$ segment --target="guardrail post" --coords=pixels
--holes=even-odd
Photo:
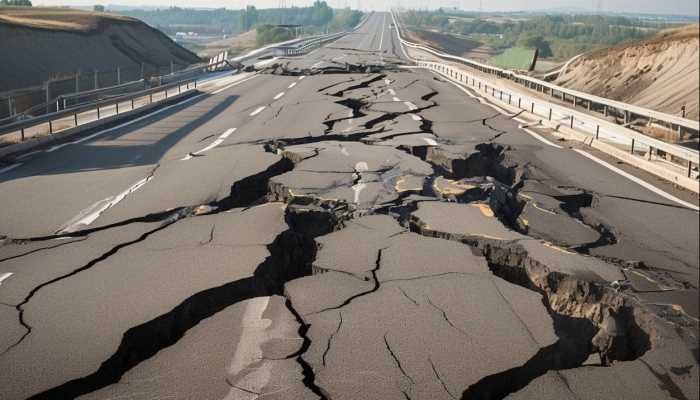
[[[134,100],[132,97],[131,102],[131,108],[133,111],[134,107]]]
[[[98,104],[97,109],[97,118],[99,121],[100,117],[100,108]]]
[[[512,98],[512,94],[509,93],[509,98],[508,103],[510,106]]]
[[[574,109],[577,105],[577,99],[575,95],[573,98],[573,103]]]
[[[115,104],[116,113],[118,116],[119,112],[119,108],[118,106],[119,106],[118,102],[116,103]]]
[[[573,129],[574,121],[574,117],[572,114],[570,122],[570,128]]]
[[[521,100],[523,99],[519,98],[518,99],[518,108],[521,108]]]
[[[196,90],[197,86],[197,82],[195,78],[194,83],[194,87]]]
[[[52,120],[50,120],[48,121],[49,127],[49,134],[53,134]]]
[[[152,93],[150,94],[149,95],[149,103],[150,105],[153,101],[153,97]]]
[[[21,141],[24,141],[25,139],[25,129],[23,128],[21,128]]]
[[[549,112],[549,116],[548,118],[551,122],[552,118],[552,110],[550,107]]]
[[[535,105],[534,100],[531,104],[531,113],[534,114],[534,109]]]
[[[181,94],[181,86],[182,85],[178,84],[178,94]]]
[[[692,174],[692,163],[689,159],[688,161],[688,165],[687,176],[689,178],[691,178]]]
[[[633,154],[634,154],[635,143],[635,139],[633,138],[632,137],[631,146],[630,153]]]
[[[599,125],[596,125],[596,131],[595,138],[597,141],[599,137],[600,127]]]
[[[78,115],[76,112],[74,115],[74,123],[77,128],[78,125]]]

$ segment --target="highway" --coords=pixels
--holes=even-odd
[[[231,76],[183,102],[130,123],[32,153],[0,170],[0,234],[6,237],[0,246],[0,393],[1,399],[458,399],[698,399],[699,212],[673,200],[674,196],[697,205],[697,198],[573,142],[561,141],[545,132],[521,129],[513,117],[427,70],[412,68],[401,49],[389,13],[373,13],[358,30],[305,56],[270,59],[257,72]]]

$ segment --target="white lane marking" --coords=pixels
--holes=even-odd
[[[531,130],[524,128],[518,127],[526,132],[536,139],[548,145],[559,149],[563,149],[563,147],[555,144],[540,135],[536,133]],[[474,95],[460,85],[450,80],[446,80],[452,84],[466,94],[471,97],[476,99],[483,100],[481,97]],[[482,104],[490,107],[503,114],[508,114],[506,111],[494,105],[488,103],[482,102]],[[513,119],[517,121],[523,123],[526,121],[516,118]]]
[[[272,99],[277,100],[279,99],[285,95],[285,92],[281,92],[279,93]]]
[[[385,79],[384,81],[386,85],[392,84],[390,83],[393,82],[389,79]],[[391,91],[393,91],[393,89],[388,89]]]
[[[228,137],[234,132],[236,131],[236,128],[232,128],[227,130],[223,133],[215,140],[211,144],[193,153],[190,153],[181,159],[181,161],[186,161],[193,158],[195,156],[201,154],[214,148],[219,145]]]
[[[534,138],[545,144],[558,149],[563,149],[564,147],[558,145],[553,143],[535,132],[531,130],[526,128],[521,127],[519,128],[529,134]]]
[[[409,109],[413,111],[414,110],[418,109],[418,107],[416,105],[409,101],[405,101],[404,103]]]
[[[439,144],[436,141],[430,138],[423,138],[424,142],[425,140],[427,144],[431,146],[436,146]]]
[[[359,203],[360,194],[362,191],[366,186],[367,185],[363,183],[359,183],[357,184],[352,186],[352,188],[354,192],[354,203]]]
[[[257,77],[259,75],[254,75],[247,78],[233,82],[233,83],[216,90],[212,92],[213,95],[218,94],[230,88],[240,84]]]
[[[304,75],[301,76],[297,79],[301,80],[305,79],[306,76]]]
[[[386,29],[385,25],[386,19],[386,14],[384,14],[384,18],[382,24],[382,29],[379,46],[377,50],[381,51],[383,43],[383,41],[384,33]]]
[[[391,89],[388,89],[388,92],[393,96],[397,95],[396,94],[395,90],[393,88],[389,88]]]
[[[163,108],[153,112],[108,129],[101,131],[77,140],[57,145],[45,150],[45,152],[52,152],[61,148],[69,145],[81,143],[107,133],[124,127],[146,119],[175,107],[185,104],[200,98],[207,93],[203,93],[189,98],[185,100]]]
[[[695,211],[700,211],[699,207],[691,203],[682,200],[628,173],[596,157],[580,149],[573,149],[574,151],[624,177],[657,194],[663,197]]]
[[[293,82],[287,87],[290,89],[296,86],[297,82]]]
[[[0,274],[0,284],[1,286],[2,282],[14,274],[12,273],[3,273],[5,274]]]
[[[400,102],[401,100],[397,97],[393,97],[393,101],[396,102]]]
[[[415,121],[421,121],[422,119],[422,117],[420,115],[416,114],[411,114],[412,119]]]
[[[15,163],[1,169],[0,170],[0,174],[2,174],[14,169],[24,164],[20,163]]]
[[[64,228],[61,229],[56,233],[61,234],[74,232],[89,225],[99,218],[99,217],[103,212],[119,203],[130,194],[133,193],[142,187],[153,178],[153,174],[150,175],[140,180],[128,188],[117,195],[106,198],[95,203],[89,207],[83,210],[75,217],[66,223]]]
[[[237,377],[244,369],[248,369],[254,364],[262,360],[263,356],[262,346],[267,338],[265,331],[272,323],[271,319],[261,318],[269,303],[270,297],[257,297],[250,300],[246,305],[241,322],[242,329],[238,344],[232,361],[226,374],[231,377]],[[236,386],[255,392],[259,392],[266,386],[269,381],[272,363],[266,363],[268,367],[253,369],[243,378],[244,383],[236,382]],[[232,387],[225,399],[240,399],[243,390]]]
[[[266,107],[267,106],[261,106],[255,110],[251,113],[249,114],[251,117],[256,115],[263,111]]]

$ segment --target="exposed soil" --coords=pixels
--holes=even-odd
[[[686,107],[686,118],[699,119],[698,102],[700,95],[699,60],[700,24],[694,24],[661,31],[656,37],[646,40],[595,51],[576,60],[558,78],[554,83],[567,87],[600,96],[629,103],[672,114],[680,115],[682,105]]]

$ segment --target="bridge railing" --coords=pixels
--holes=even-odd
[[[26,139],[25,131],[38,127],[45,126],[49,135],[56,133],[56,121],[62,121],[63,129],[75,127],[109,116],[117,115],[121,112],[134,110],[143,106],[161,102],[177,94],[196,89],[197,85],[197,79],[187,79],[181,81],[106,99],[71,107],[58,111],[24,119],[0,126],[0,137],[7,135],[19,133],[21,142]],[[87,117],[88,121],[79,121]]]

